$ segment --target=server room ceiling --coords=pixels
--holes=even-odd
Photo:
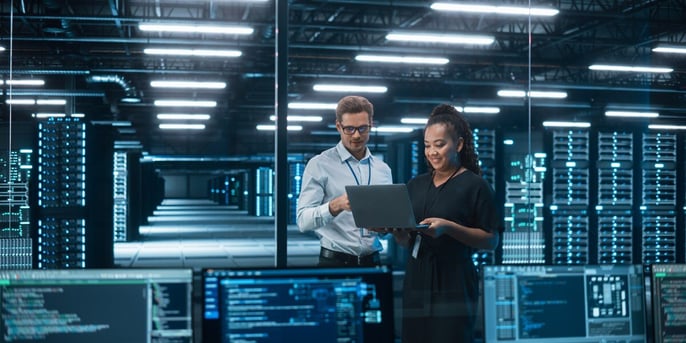
[[[584,120],[599,125],[617,125],[602,114],[610,106],[657,109],[662,117],[653,121],[678,122],[683,114],[686,90],[684,80],[686,59],[685,55],[656,53],[651,50],[659,44],[682,45],[686,36],[686,6],[684,1],[636,1],[590,0],[534,1],[532,5],[560,9],[559,15],[551,17],[518,17],[506,15],[440,12],[431,9],[428,1],[367,0],[313,1],[292,0],[288,4],[288,101],[336,102],[344,93],[313,93],[313,83],[349,83],[387,86],[387,94],[367,94],[376,107],[376,125],[400,125],[401,116],[426,116],[434,105],[444,101],[463,106],[499,106],[499,115],[469,115],[474,124],[507,129],[528,127],[528,105],[523,99],[499,98],[496,94],[499,89],[526,88],[530,81],[532,89],[566,91],[569,97],[562,100],[532,100],[531,109],[534,127],[544,120]],[[48,97],[67,98],[66,112],[85,113],[87,119],[101,123],[130,122],[132,127],[118,127],[118,140],[140,141],[144,151],[151,155],[232,157],[273,155],[274,132],[256,130],[257,124],[269,124],[275,101],[275,1],[209,0],[3,0],[0,44],[4,46],[3,79],[44,78],[44,87],[14,87],[12,97]],[[189,99],[217,101],[217,108],[174,109],[165,112],[203,112],[212,115],[203,131],[170,131],[158,129],[160,108],[152,106],[155,100]],[[332,132],[333,110],[301,111],[290,110],[288,114],[321,115],[322,123],[302,123],[303,131],[288,133],[289,153],[314,154],[337,141],[337,136],[319,133]],[[496,40],[487,47],[387,41],[386,34],[397,30],[492,35]],[[254,28],[254,33],[244,36],[232,34],[163,33],[140,30],[139,23],[163,23],[244,25]],[[437,56],[450,59],[449,64],[437,66],[367,63],[354,60],[359,53],[384,55]],[[209,58],[145,55],[145,48],[226,49],[243,51],[241,57]],[[589,65],[599,63],[673,67],[674,72],[661,74],[602,72],[589,70]],[[152,80],[223,81],[227,88],[215,90],[199,90],[151,88]],[[12,122],[32,121],[31,113],[48,109],[12,106]],[[125,95],[140,95],[141,103],[121,102]],[[375,133],[371,143],[383,143],[387,136]],[[527,1],[506,3],[527,6]],[[3,111],[3,121],[7,121],[9,111]]]

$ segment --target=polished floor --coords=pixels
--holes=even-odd
[[[115,244],[115,264],[124,267],[168,267],[215,268],[269,267],[275,265],[274,218],[249,216],[246,212],[227,206],[218,205],[208,200],[170,199],[164,201],[154,212],[153,216],[148,219],[149,224],[140,228],[140,240]],[[314,234],[300,233],[295,225],[288,225],[287,262],[289,266],[304,266],[316,264],[319,250],[319,241]]]

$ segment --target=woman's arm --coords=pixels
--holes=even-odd
[[[475,228],[469,227],[441,218],[433,218],[425,218],[420,224],[429,224],[429,227],[421,232],[435,238],[440,236],[446,234],[468,246],[478,249],[493,250],[498,246],[499,242],[500,236],[498,231],[489,232],[480,228]]]

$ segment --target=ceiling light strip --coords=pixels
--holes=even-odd
[[[567,97],[567,93],[563,91],[534,91],[526,92],[522,90],[499,90],[497,93],[498,96],[503,97],[507,97],[524,98],[528,94],[532,98],[544,98],[559,99],[563,99]]]
[[[666,53],[686,54],[686,47],[680,46],[659,46],[651,50],[655,52]]]
[[[188,124],[168,123],[163,123],[158,125],[160,129],[169,130],[204,130],[206,126],[203,124]]]
[[[240,57],[242,54],[242,52],[238,50],[218,50],[196,49],[183,49],[161,48],[147,48],[143,50],[144,54],[151,55],[161,55],[182,56],[205,57]]]
[[[292,122],[320,122],[324,119],[320,116],[307,116],[291,115],[287,115],[287,121]],[[271,114],[270,118],[271,122],[276,120],[276,116]]]
[[[211,116],[208,114],[195,114],[173,113],[161,113],[156,116],[158,120],[209,120]]]
[[[545,8],[505,6],[495,6],[476,4],[468,4],[448,3],[438,2],[431,5],[431,9],[439,11],[445,11],[469,13],[482,13],[504,15],[543,16],[548,17],[558,15],[560,10],[549,8]]]
[[[609,110],[605,112],[605,116],[612,117],[618,117],[639,118],[655,118],[659,116],[659,112],[648,112],[628,111]]]
[[[141,23],[138,28],[142,31],[172,32],[181,33],[198,33],[221,34],[226,34],[249,35],[255,32],[253,28],[241,26],[230,26],[208,25],[180,24],[161,24]]]
[[[661,124],[651,124],[647,126],[649,129],[662,130],[686,130],[686,125],[681,125]]]
[[[367,62],[396,63],[411,64],[421,64],[440,65],[444,65],[449,63],[449,59],[446,58],[436,57],[403,56],[383,55],[366,55],[362,54],[355,57],[356,61]]]
[[[588,67],[590,70],[601,71],[609,71],[632,72],[657,73],[669,73],[673,71],[673,68],[663,67],[657,67],[637,66],[615,65],[611,65],[595,64]]]
[[[393,41],[416,42],[425,43],[461,44],[485,45],[491,45],[495,40],[493,36],[479,35],[440,34],[405,32],[391,32],[386,36],[386,40]]]
[[[577,122],[555,121],[544,121],[543,124],[544,127],[551,127],[572,128],[588,128],[592,125],[588,122]]]
[[[288,103],[288,108],[291,109],[299,109],[318,110],[331,109],[335,110],[338,104],[334,103],[326,103],[304,102],[290,102],[292,103]]]
[[[150,86],[154,88],[181,88],[204,89],[222,89],[226,88],[226,82],[212,82],[190,81],[164,81],[151,81]]]
[[[259,131],[275,131],[276,127],[275,125],[265,124],[263,125],[257,125],[256,128]],[[304,128],[303,127],[299,125],[288,125],[287,127],[287,131],[300,131]]]
[[[323,92],[337,92],[360,93],[387,93],[388,88],[384,86],[368,86],[336,84],[316,84],[312,86],[314,91]]]
[[[201,101],[179,100],[155,100],[154,105],[158,107],[217,107],[217,101]]]

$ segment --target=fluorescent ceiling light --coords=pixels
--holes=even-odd
[[[64,99],[37,99],[36,102],[37,105],[64,105],[66,104],[66,100]]]
[[[531,98],[547,98],[562,99],[567,97],[567,92],[551,91],[532,91],[528,93]],[[523,98],[527,96],[527,92],[519,90],[499,90],[497,93],[498,96],[503,97],[512,97]]]
[[[588,122],[575,122],[555,121],[544,121],[543,124],[544,127],[560,127],[583,128],[587,128],[591,126],[592,125]]]
[[[291,109],[336,109],[337,105],[336,103],[322,103],[300,102],[290,102],[292,103],[288,103],[288,108]]]
[[[438,2],[431,5],[431,9],[439,11],[447,11],[471,13],[485,13],[507,15],[556,16],[560,11],[556,9],[544,8],[505,6],[494,6],[475,4],[469,4],[447,3]]]
[[[177,124],[167,123],[158,124],[160,129],[173,130],[204,130],[206,125],[202,124]]]
[[[419,43],[435,43],[458,44],[488,45],[493,43],[495,39],[491,36],[479,35],[469,35],[447,34],[414,33],[408,32],[409,33],[391,32],[386,37],[387,40],[394,41],[421,42]]]
[[[443,65],[449,63],[449,59],[445,58],[437,57],[428,57],[406,56],[373,55],[358,55],[354,58],[358,61],[367,62],[378,62],[393,63],[416,64],[422,64]]]
[[[563,99],[567,97],[567,93],[566,92],[544,91],[531,91],[528,95],[532,98],[546,98]]]
[[[156,117],[161,120],[210,120],[210,114],[196,114],[174,113],[159,113]]]
[[[256,128],[259,131],[275,131],[277,126],[273,125],[266,124],[264,125],[257,125]],[[299,125],[288,125],[287,127],[287,131],[300,131],[304,128],[303,127]]]
[[[463,107],[455,107],[459,112],[468,113],[474,113],[491,114],[495,114],[500,113],[500,108],[498,107],[486,107],[470,106],[467,106]]]
[[[184,33],[199,33],[222,34],[228,34],[249,35],[253,33],[254,29],[249,27],[237,26],[202,25],[194,25],[190,24],[186,25],[178,24],[149,24],[143,23],[138,25],[141,31],[177,32]]]
[[[320,122],[324,119],[320,116],[307,116],[291,115],[287,115],[287,122]],[[277,116],[273,115],[269,117],[271,121],[275,121]]]
[[[42,86],[46,83],[45,82],[44,80],[34,79],[27,79],[23,80],[7,80],[2,82],[7,85],[24,86]]]
[[[204,89],[222,89],[226,88],[226,82],[210,82],[188,81],[151,81],[150,86],[154,88],[181,88]]]
[[[661,67],[651,67],[633,66],[611,65],[602,65],[598,64],[596,65],[592,65],[588,67],[590,70],[611,71],[635,72],[656,73],[669,73],[673,71],[673,68]]]
[[[132,123],[129,121],[123,121],[103,120],[94,120],[90,122],[92,123],[90,124],[97,125],[103,125],[117,127],[131,127]]]
[[[216,107],[217,103],[216,101],[197,101],[175,100],[155,100],[153,105],[160,107]]]
[[[182,49],[160,48],[147,48],[143,50],[144,54],[153,55],[163,55],[184,56],[207,57],[240,57],[242,54],[242,52],[237,50],[218,50],[196,49]]]
[[[383,86],[363,86],[355,85],[333,84],[316,84],[313,86],[313,90],[321,92],[343,92],[366,93],[387,93],[387,87]]]
[[[56,113],[40,112],[38,113],[33,113],[32,116],[36,118],[40,118],[59,117],[66,117],[66,113]],[[72,112],[71,117],[80,118],[84,118],[86,114],[82,113],[73,113]]]
[[[67,100],[61,99],[36,99],[38,100],[30,99],[10,99],[6,100],[6,104],[21,105],[65,105]]]
[[[427,123],[428,122],[428,118],[419,118],[408,117],[404,118],[401,118],[400,122],[404,124],[412,124],[416,125],[419,124],[423,125]]]
[[[122,98],[121,97],[120,101],[126,103],[140,103],[141,101],[141,99],[137,96],[126,96]]]
[[[659,116],[659,113],[655,112],[649,112],[627,111],[623,111],[609,110],[605,112],[605,116],[612,117],[622,117],[645,118],[655,118]]]
[[[669,53],[686,54],[686,47],[681,46],[659,46],[653,49],[651,51],[665,53]]]
[[[678,125],[660,124],[652,124],[648,125],[649,130],[650,129],[663,130],[686,130],[686,126],[684,125]]]
[[[61,118],[66,117],[66,114],[64,113],[35,113],[34,112],[33,117],[38,118],[51,118],[49,117]]]
[[[3,46],[0,46],[0,52],[4,51],[7,49]]]
[[[6,102],[7,104],[18,105],[35,105],[35,100],[31,99],[7,99]]]
[[[395,126],[380,126],[378,127],[373,127],[372,126],[371,131],[375,132],[386,133],[408,133],[414,131],[415,128],[411,127]]]

